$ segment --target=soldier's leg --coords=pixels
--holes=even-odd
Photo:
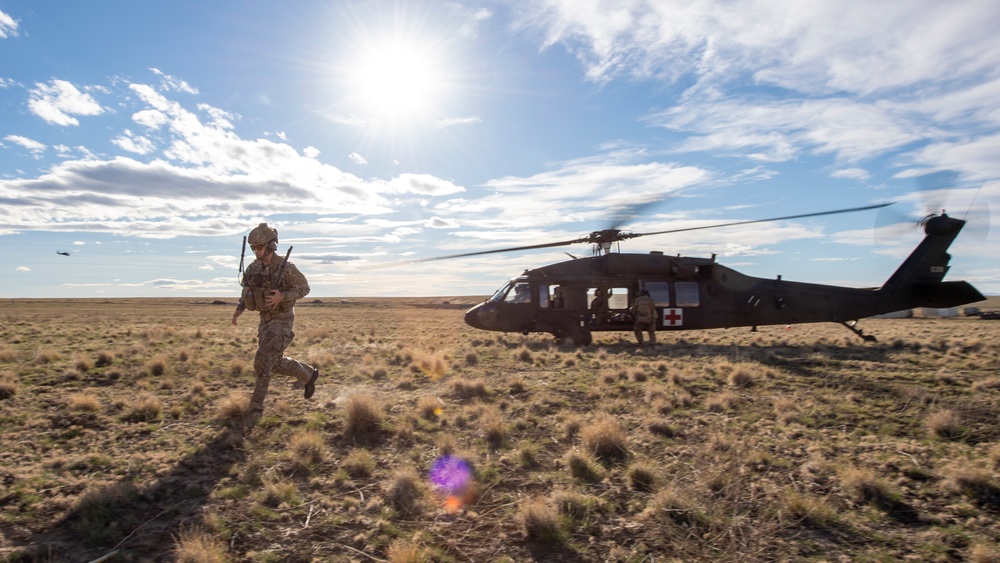
[[[656,336],[655,325],[651,325],[649,329],[649,338],[651,346],[656,344]]]
[[[308,382],[312,375],[314,368],[308,364],[288,357],[281,357],[272,370],[273,373],[296,378],[296,388],[303,386]]]
[[[279,327],[263,326],[258,331],[259,345],[254,361],[254,366],[256,377],[254,390],[250,402],[250,410],[251,424],[255,423],[261,417],[272,371],[281,359],[283,351],[291,341]]]
[[[643,337],[641,327],[639,324],[635,325],[633,330],[639,346],[643,345]]]

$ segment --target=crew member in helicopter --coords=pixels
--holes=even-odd
[[[656,344],[656,310],[655,305],[647,290],[643,289],[633,303],[630,309],[635,319],[633,329],[639,346],[644,345],[643,336],[643,331],[648,332],[650,345],[653,346]]]
[[[531,294],[529,290],[529,286],[525,283],[517,283],[514,288],[514,294],[511,300],[512,303],[529,303],[531,300]]]
[[[250,401],[249,425],[253,426],[261,417],[269,383],[272,372],[292,377],[304,388],[304,398],[312,398],[319,373],[318,369],[294,359],[283,357],[283,353],[293,340],[294,303],[309,293],[310,288],[305,277],[294,265],[275,253],[278,242],[277,230],[262,222],[248,234],[247,239],[256,258],[247,268],[244,274],[242,295],[230,322],[236,327],[238,317],[247,309],[259,312],[260,320],[258,327],[258,347],[254,360],[254,368],[256,376],[255,388]]]
[[[561,286],[556,286],[553,292],[553,296],[551,306],[554,309],[563,309],[565,306],[565,301],[562,288]]]
[[[595,290],[595,296],[590,305],[590,311],[593,324],[604,324],[610,321],[609,295],[610,291],[602,287],[597,287]]]

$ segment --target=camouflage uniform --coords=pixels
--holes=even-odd
[[[644,291],[634,300],[631,309],[635,317],[635,321],[633,329],[639,345],[643,345],[643,331],[647,331],[649,335],[650,345],[656,345],[656,310],[655,305],[648,293]]]
[[[251,416],[255,422],[261,416],[271,373],[295,377],[299,384],[305,385],[316,372],[312,366],[290,358],[283,357],[283,353],[293,340],[294,303],[308,294],[310,289],[306,278],[291,262],[287,263],[277,284],[272,282],[285,261],[283,257],[274,255],[270,264],[266,265],[259,260],[252,262],[245,271],[243,296],[238,304],[235,317],[248,308],[259,311],[260,319],[258,330],[258,348],[254,360],[256,383],[250,404]],[[267,305],[265,298],[275,289],[281,290],[283,301],[275,306]]]

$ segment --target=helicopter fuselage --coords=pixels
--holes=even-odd
[[[960,229],[962,222],[944,217],[955,222],[951,233],[929,233],[921,245],[882,288],[855,288],[763,278],[747,276],[707,258],[668,256],[658,252],[647,254],[611,253],[589,258],[579,258],[525,271],[522,275],[512,279],[485,302],[468,310],[464,320],[477,329],[507,332],[544,332],[585,345],[590,344],[592,332],[633,330],[634,318],[629,308],[642,289],[649,293],[657,307],[657,330],[668,331],[823,322],[847,322],[917,306],[949,307],[983,299],[981,294],[965,282],[942,282],[949,257],[945,250]]]

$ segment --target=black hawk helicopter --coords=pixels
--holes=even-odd
[[[881,287],[870,289],[827,285],[747,276],[716,262],[714,253],[710,258],[671,256],[655,251],[645,254],[612,252],[620,241],[645,236],[879,209],[892,204],[883,204],[805,214],[634,234],[617,228],[602,229],[572,240],[396,262],[376,267],[588,243],[594,245],[594,255],[531,269],[508,281],[486,301],[471,308],[465,315],[466,323],[478,329],[503,332],[550,333],[560,341],[590,346],[593,332],[633,330],[634,319],[628,309],[640,292],[646,290],[655,303],[658,312],[657,331],[670,331],[759,326],[825,322],[839,322],[866,341],[876,341],[856,326],[858,319],[918,307],[946,308],[983,300],[984,296],[966,281],[943,281],[951,257],[946,251],[967,222],[938,212],[920,220],[925,236],[918,246]]]

